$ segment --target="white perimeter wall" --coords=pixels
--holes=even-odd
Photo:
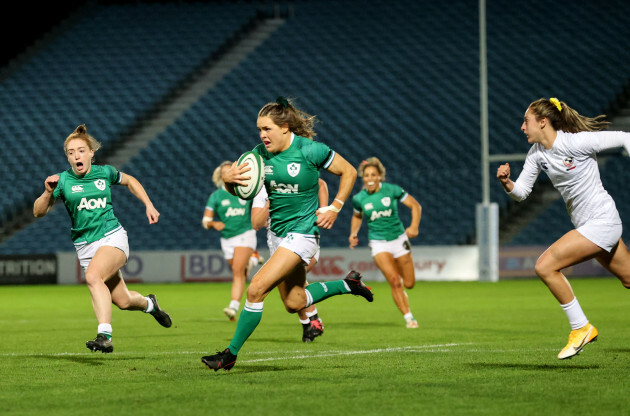
[[[202,251],[143,251],[132,252],[123,272],[126,282],[174,282],[231,281],[231,271],[220,250]],[[437,281],[477,281],[479,276],[478,268],[479,254],[477,246],[413,246],[412,251],[416,274],[416,280]],[[358,248],[353,250],[347,249],[322,249],[319,262],[307,277],[309,281],[335,280],[342,279],[350,269],[360,271],[366,281],[383,281],[384,277],[376,267],[371,257],[369,248]],[[58,256],[58,284],[75,284],[84,282],[83,273],[78,264],[75,252],[60,252]],[[267,258],[268,250],[261,250],[260,254]]]

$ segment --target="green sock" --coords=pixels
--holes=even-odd
[[[349,293],[351,293],[344,280],[337,280],[339,281],[318,282],[310,284],[305,288],[307,296],[307,306],[317,303],[332,296]]]
[[[254,331],[260,322],[262,317],[263,305],[264,302],[254,303],[246,302],[244,307],[240,313],[235,333],[228,347],[232,354],[237,355],[244,343]]]

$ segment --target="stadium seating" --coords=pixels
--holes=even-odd
[[[10,218],[14,212],[26,209],[41,191],[46,176],[67,168],[62,145],[65,138],[79,124],[86,123],[89,132],[102,142],[105,149],[114,145],[117,139],[137,122],[155,105],[166,98],[170,92],[223,46],[228,39],[256,15],[256,8],[227,4],[174,4],[133,4],[98,6],[86,11],[85,15],[12,74],[0,83],[0,134],[3,146],[0,163],[4,175],[0,187],[4,199],[0,209],[0,218]]]
[[[224,160],[233,160],[259,143],[255,122],[258,108],[280,95],[295,97],[297,106],[319,117],[316,139],[328,144],[356,167],[366,157],[378,156],[387,168],[387,181],[401,185],[424,206],[419,236],[414,245],[441,245],[469,243],[475,232],[475,204],[481,200],[477,2],[460,0],[444,3],[424,1],[319,1],[293,1],[293,14],[275,33],[126,165],[118,168],[140,179],[161,213],[160,224],[148,226],[142,205],[124,189],[114,193],[116,214],[128,231],[133,250],[155,250],[219,248],[218,233],[201,229],[200,223],[207,197],[215,188],[210,179],[213,169]],[[37,166],[20,186],[36,196],[46,175],[68,165],[60,150],[62,139],[81,121],[107,146],[145,113],[255,15],[256,9],[248,2],[206,4],[174,3],[98,7],[0,86],[0,104],[12,111],[1,114],[1,136],[15,138],[17,130],[42,141],[27,146],[51,154],[49,164]],[[529,146],[519,130],[527,103],[541,97],[557,96],[585,114],[604,113],[630,78],[630,52],[616,39],[628,39],[630,29],[622,19],[630,9],[623,1],[585,2],[580,8],[534,0],[488,2],[488,53],[490,144],[492,153],[526,153]],[[61,224],[65,211],[58,206],[48,219],[39,220],[1,244],[0,253],[49,251],[72,246]],[[334,229],[322,231],[322,247],[346,246],[351,210],[347,203]],[[523,244],[545,244],[552,233],[539,234],[535,222],[513,241]],[[491,198],[503,208],[512,203],[494,178],[495,163],[491,169]],[[0,170],[7,176],[25,161],[3,155]],[[546,9],[537,20],[523,19],[522,10]],[[338,178],[324,172],[333,199]],[[557,207],[536,221],[550,221],[557,213]],[[0,204],[0,216],[19,204]],[[359,235],[361,244],[368,243],[365,223]],[[409,210],[401,205],[401,218],[409,224]],[[519,162],[512,163],[514,176],[520,171]],[[6,143],[18,154],[23,148]],[[258,245],[266,245],[261,231]],[[358,179],[353,194],[362,188]],[[26,197],[21,204],[33,203]]]

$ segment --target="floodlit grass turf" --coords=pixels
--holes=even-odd
[[[172,315],[174,327],[163,329],[147,313],[113,310],[114,354],[92,353],[85,348],[85,341],[95,336],[96,324],[86,286],[0,286],[0,415],[410,415],[433,414],[498,415],[629,414],[630,368],[629,293],[614,278],[572,279],[573,287],[589,319],[600,330],[600,339],[572,360],[560,361],[555,357],[567,340],[569,329],[564,313],[543,284],[535,280],[492,283],[419,283],[408,292],[413,311],[420,324],[420,330],[407,330],[385,283],[371,283],[376,297],[373,304],[352,296],[337,296],[318,305],[326,333],[311,344],[301,343],[301,329],[296,316],[285,312],[275,290],[267,300],[261,324],[245,345],[232,372],[213,372],[200,363],[201,356],[226,347],[236,326],[221,314],[229,299],[229,284],[129,284],[143,294],[156,293],[161,306]]]

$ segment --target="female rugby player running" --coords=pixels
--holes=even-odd
[[[319,248],[319,226],[329,230],[333,225],[356,180],[356,170],[342,157],[324,144],[307,138],[314,136],[313,127],[314,118],[296,108],[287,100],[280,96],[274,103],[268,103],[259,111],[257,125],[262,142],[252,150],[260,154],[265,164],[265,186],[269,195],[271,243],[270,259],[255,274],[247,290],[247,300],[239,319],[234,337],[226,349],[214,355],[202,357],[202,361],[210,368],[230,370],[235,364],[238,353],[247,339],[254,332],[261,319],[264,299],[275,286],[285,293],[283,297],[286,309],[293,313],[332,296],[350,293],[361,296],[371,302],[373,298],[372,292],[362,283],[360,274],[353,271],[343,280],[309,284],[305,289],[306,267]],[[339,190],[332,204],[318,210],[319,170],[323,168],[340,177]],[[234,165],[222,176],[229,192],[236,185],[244,185],[243,180],[248,179],[249,167],[245,164],[239,166]]]
[[[505,190],[516,201],[524,200],[530,193],[539,173],[544,170],[555,187],[561,193],[575,229],[565,234],[548,248],[537,260],[535,271],[559,302],[565,312],[571,327],[568,343],[558,354],[558,359],[566,359],[577,355],[585,345],[597,339],[598,331],[588,320],[572,290],[571,286],[561,270],[593,258],[619,279],[626,288],[630,288],[630,254],[621,238],[622,224],[614,202],[602,185],[596,155],[599,151],[624,146],[630,151],[630,133],[610,131],[602,131],[609,123],[603,120],[603,115],[592,118],[581,115],[565,103],[553,98],[541,98],[531,103],[526,110],[521,128],[531,146],[525,161],[523,169],[515,183],[510,178],[510,166],[506,163],[498,168],[497,177]]]
[[[65,139],[64,150],[71,168],[63,172],[47,177],[45,181],[45,192],[34,202],[33,213],[36,218],[45,216],[57,199],[61,198],[72,221],[71,236],[75,246],[80,264],[85,272],[85,279],[91,295],[93,308],[98,322],[96,339],[85,342],[88,349],[110,354],[113,350],[111,321],[112,317],[112,303],[124,310],[141,310],[152,315],[160,325],[168,328],[172,325],[170,316],[159,307],[155,295],[150,294],[145,297],[137,292],[128,290],[121,272],[129,257],[129,247],[127,233],[114,215],[110,185],[124,185],[134,195],[144,203],[149,224],[157,223],[160,214],[154,207],[145,190],[138,180],[130,175],[121,173],[111,165],[93,165],[92,160],[96,151],[100,148],[100,143],[88,134],[85,125],[80,125]]]
[[[409,239],[417,237],[421,216],[422,208],[415,198],[397,185],[385,182],[386,169],[377,157],[370,157],[359,165],[358,174],[362,179],[364,184],[363,189],[352,198],[354,212],[351,222],[349,241],[351,250],[358,245],[358,235],[364,215],[367,219],[369,244],[374,261],[390,285],[393,299],[406,322],[406,327],[413,329],[418,328],[418,324],[411,311],[407,294],[405,289],[412,289],[415,284],[415,272]],[[411,210],[411,224],[406,229],[398,216],[398,201]]]

